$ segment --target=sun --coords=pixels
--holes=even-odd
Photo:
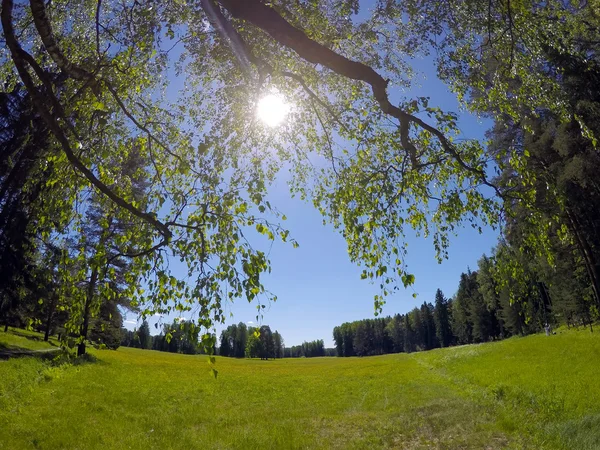
[[[290,109],[288,104],[284,101],[283,97],[277,94],[268,94],[260,99],[257,106],[257,114],[260,120],[270,127],[274,127],[282,123],[285,119]]]

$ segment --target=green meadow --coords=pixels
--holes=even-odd
[[[262,360],[216,358],[218,378],[211,377],[207,356],[191,356],[127,348],[91,351],[92,357],[75,364],[60,358],[53,360],[29,357],[0,360],[0,449],[229,449],[333,448],[468,449],[600,449],[600,384],[597,377],[600,358],[600,337],[593,332],[564,330],[553,336],[537,335],[498,342],[414,353],[358,358],[329,358]],[[46,344],[15,330],[0,334],[0,348],[12,346],[38,348]]]

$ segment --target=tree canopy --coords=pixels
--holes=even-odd
[[[544,113],[585,143],[586,152],[595,154],[597,141],[598,70],[597,35],[600,13],[593,2],[494,2],[477,0],[440,2],[379,0],[367,5],[356,0],[231,0],[100,2],[2,0],[1,18],[4,44],[1,55],[2,105],[8,115],[1,138],[12,145],[2,166],[2,215],[18,197],[24,199],[22,223],[36,242],[31,253],[42,252],[50,244],[63,250],[56,268],[61,296],[74,299],[68,303],[70,331],[81,330],[86,316],[81,286],[95,284],[94,273],[103,273],[96,296],[109,302],[121,297],[144,314],[194,309],[203,328],[224,320],[224,302],[243,297],[261,306],[274,297],[263,285],[261,275],[271,269],[262,236],[298,245],[284,225],[285,214],[267,200],[267,191],[282,169],[291,170],[290,192],[311,202],[347,241],[349,258],[365,269],[360,277],[378,283],[381,289],[374,302],[377,311],[392,291],[415,282],[407,264],[406,227],[432,238],[439,260],[445,256],[451,234],[464,223],[497,226],[512,219],[516,204],[531,213],[533,227],[521,227],[524,244],[553,265],[552,229],[571,221],[565,233],[577,239],[593,286],[598,272],[593,246],[564,201],[570,194],[560,186],[561,176],[536,161],[527,147],[507,145],[494,149],[477,140],[461,139],[457,113],[441,111],[430,98],[402,98],[398,93],[412,84],[411,58],[436,51],[439,76],[450,85],[467,108],[531,135]],[[94,222],[100,237],[118,223],[125,224],[113,238],[108,252],[99,247],[93,255],[69,243],[88,228],[94,204],[102,204],[103,216]],[[255,113],[259,100],[269,94],[281,96],[290,107],[286,120],[275,128],[259,121]],[[542,181],[556,188],[559,212],[544,211],[536,197]],[[421,338],[433,347],[435,316],[426,304],[422,312],[430,329]],[[488,332],[475,324],[464,332],[463,339],[484,339]],[[188,273],[175,273],[168,263],[180,259]],[[25,138],[13,132],[20,120],[29,125]],[[143,163],[132,172],[122,171],[134,157]],[[202,339],[209,349],[214,347],[216,337],[207,332]],[[125,274],[110,268],[127,259]],[[37,139],[44,143],[35,153],[30,142]],[[524,272],[514,264],[506,264],[515,274]],[[141,193],[138,180],[148,180]],[[12,236],[3,231],[1,244]]]

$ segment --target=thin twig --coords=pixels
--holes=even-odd
[[[100,45],[100,23],[101,1],[103,0],[97,0],[97,4],[95,20],[96,28],[96,49],[99,60],[101,58]]]

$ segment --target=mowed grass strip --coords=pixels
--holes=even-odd
[[[211,378],[206,358],[124,348],[114,351],[96,351],[97,362],[73,366],[52,367],[48,362],[24,358],[0,362],[0,379],[16,385],[15,389],[0,391],[0,448],[12,449],[179,448],[217,449],[238,448],[403,448],[407,449],[596,448],[588,430],[597,428],[598,387],[581,387],[591,381],[600,348],[600,340],[588,332],[572,332],[550,337],[539,336],[409,355],[403,354],[364,358],[325,358],[266,361],[217,358],[218,379]],[[575,360],[575,365],[566,370],[562,369]],[[552,369],[554,376],[542,375]]]

